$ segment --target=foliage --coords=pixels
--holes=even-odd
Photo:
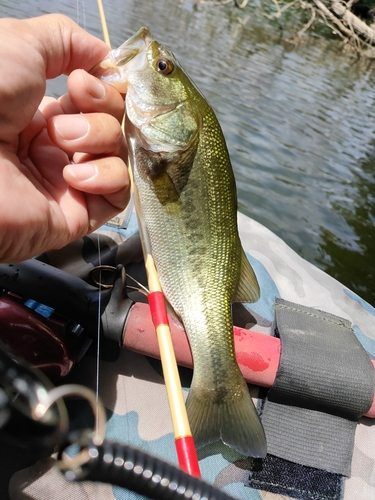
[[[322,22],[334,36],[342,39],[344,47],[349,47],[360,56],[375,58],[375,0],[350,0],[346,2],[342,0],[286,0],[268,0],[267,5],[262,9],[265,16],[271,19],[278,19],[285,16],[287,11],[296,10],[303,13],[298,18],[307,18],[300,28],[289,41],[293,43],[300,43],[306,30],[314,29]],[[247,6],[249,0],[194,0],[198,3],[214,6],[222,6],[232,3],[236,8],[243,9]]]

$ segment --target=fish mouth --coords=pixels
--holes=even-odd
[[[135,69],[139,70],[147,63],[146,58],[137,56],[143,55],[154,40],[146,26],[142,28],[119,47],[110,51],[105,59],[104,59],[91,70],[90,73],[101,80],[114,86],[120,93],[125,94],[127,93],[128,84],[127,73]]]

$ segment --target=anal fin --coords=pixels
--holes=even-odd
[[[260,288],[255,274],[247,258],[245,253],[242,248],[241,263],[240,280],[235,294],[232,302],[255,302],[259,299],[260,295]]]

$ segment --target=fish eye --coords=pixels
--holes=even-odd
[[[171,74],[174,69],[174,65],[173,64],[170,60],[166,59],[159,59],[156,64],[156,67],[157,71],[165,75],[167,75]]]

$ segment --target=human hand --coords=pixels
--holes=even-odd
[[[0,262],[14,262],[29,258],[49,249],[57,249],[94,230],[125,207],[129,199],[129,180],[126,167],[127,151],[120,124],[124,110],[124,103],[120,94],[112,87],[86,73],[105,57],[109,49],[104,43],[84,31],[68,18],[54,14],[26,20],[0,19],[0,100]],[[61,74],[68,74],[68,93],[59,99],[43,98],[47,79],[56,77]]]

